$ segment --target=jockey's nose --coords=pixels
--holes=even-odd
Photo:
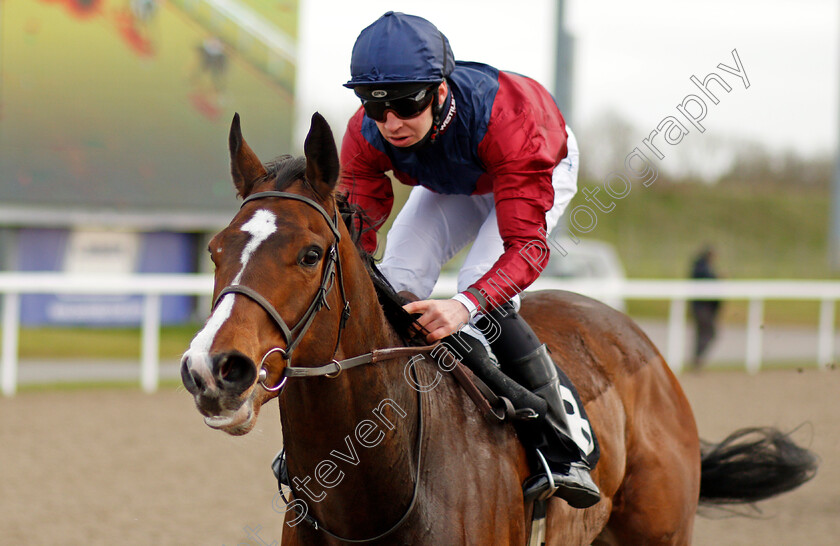
[[[390,111],[386,111],[384,125],[385,128],[390,131],[393,131],[399,128],[404,122],[393,112],[389,110]]]

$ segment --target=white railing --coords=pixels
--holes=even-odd
[[[608,282],[572,280],[540,279],[529,287],[529,291],[555,289],[576,292],[603,300],[616,299],[670,300],[666,349],[666,359],[672,369],[678,374],[683,368],[685,355],[686,309],[689,301],[699,299],[732,300],[748,300],[747,333],[745,352],[745,362],[747,371],[752,374],[757,373],[761,366],[762,350],[763,309],[765,300],[799,300],[820,302],[817,349],[817,365],[824,370],[834,359],[834,338],[835,304],[840,298],[840,282],[834,281],[761,280],[717,280],[713,281],[681,280],[617,280]],[[455,292],[455,278],[441,279],[436,289],[436,294],[443,295]]]
[[[681,371],[684,364],[687,302],[695,299],[745,300],[749,302],[747,319],[746,368],[749,373],[756,373],[761,367],[763,307],[765,300],[808,300],[821,302],[819,317],[817,349],[817,363],[820,368],[826,368],[834,359],[835,302],[840,299],[840,281],[785,281],[739,280],[711,281],[660,280],[590,281],[545,279],[536,281],[528,290],[560,289],[581,293],[600,299],[670,300],[666,358],[675,373]],[[158,387],[159,369],[160,297],[166,295],[188,295],[207,296],[211,294],[214,279],[209,275],[181,274],[173,275],[87,276],[50,273],[0,273],[0,292],[3,296],[2,333],[2,352],[0,356],[0,391],[7,396],[13,395],[17,390],[18,344],[20,321],[20,294],[37,294],[140,295],[144,296],[140,364],[142,389],[153,393]],[[452,276],[444,276],[439,280],[434,295],[441,297],[455,293],[456,279]]]
[[[2,352],[0,356],[0,391],[7,396],[14,395],[17,387],[19,322],[20,312],[20,295],[28,294],[144,295],[141,353],[140,357],[141,385],[144,391],[153,392],[157,390],[159,379],[159,347],[161,295],[211,295],[213,285],[213,277],[209,275],[181,274],[158,275],[154,274],[115,276],[72,275],[52,273],[0,273],[0,291],[3,295],[2,334]]]

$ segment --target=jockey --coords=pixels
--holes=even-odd
[[[421,299],[404,306],[429,333],[428,341],[445,340],[451,348],[468,347],[464,364],[490,358],[478,332],[495,332],[486,338],[504,373],[548,402],[548,411],[541,419],[546,430],[537,446],[551,471],[537,474],[524,482],[525,499],[545,497],[553,493],[580,509],[599,501],[601,495],[589,472],[597,460],[597,445],[574,388],[553,362],[529,325],[517,313],[520,293],[538,277],[548,258],[546,239],[577,190],[578,146],[549,92],[533,80],[479,63],[455,61],[447,38],[430,22],[419,17],[389,11],[361,32],[352,51],[350,80],[346,84],[362,101],[362,106],[349,121],[341,149],[341,187],[350,201],[363,209],[376,230],[388,219],[394,200],[388,170],[399,182],[415,187],[387,235],[387,243],[380,270],[397,291],[409,291]],[[450,299],[428,300],[443,265],[470,242],[474,242],[458,274],[458,294]],[[370,253],[376,249],[376,232],[364,232],[361,245]]]

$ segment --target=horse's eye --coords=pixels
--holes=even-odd
[[[322,256],[322,249],[315,247],[311,247],[305,251],[300,258],[299,262],[303,265],[308,266],[313,266],[317,265],[320,260]]]

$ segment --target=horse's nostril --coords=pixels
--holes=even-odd
[[[219,372],[221,379],[229,380],[233,381],[234,379],[229,376],[231,376],[231,372],[234,367],[234,358],[227,356],[220,361]]]
[[[220,355],[215,359],[214,366],[215,376],[222,382],[242,389],[243,390],[253,384],[256,380],[256,367],[253,361],[242,353],[236,352]]]
[[[181,366],[180,370],[182,382],[187,391],[194,395],[197,395],[206,390],[208,386],[205,378],[194,368],[192,359],[188,356],[184,356],[181,362]]]
[[[181,362],[180,372],[182,383],[188,392],[195,395],[200,390],[196,380],[197,379],[191,371],[189,366],[190,360],[186,355]]]
[[[206,386],[204,381],[200,375],[194,372],[191,372],[192,379],[196,386],[196,391],[201,391],[205,390]]]

